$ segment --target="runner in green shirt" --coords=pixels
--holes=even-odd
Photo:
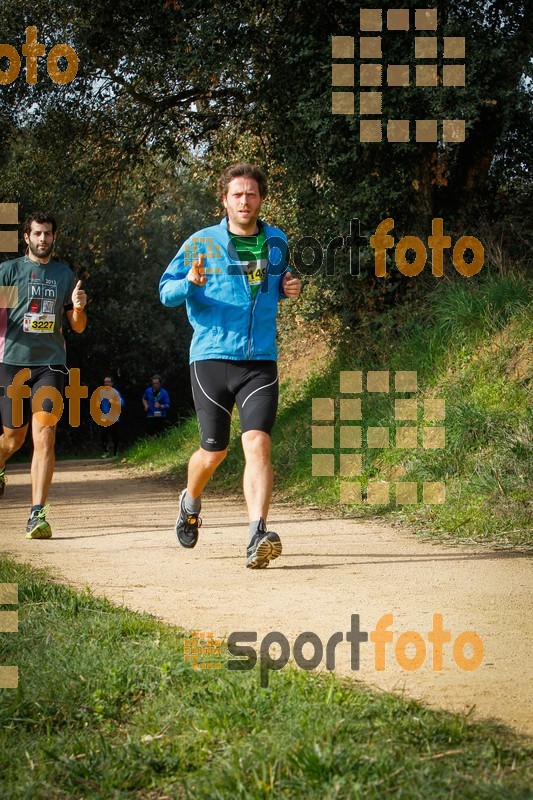
[[[0,264],[0,413],[3,429],[0,439],[0,497],[5,493],[5,463],[24,443],[31,416],[34,450],[31,467],[32,485],[32,505],[26,529],[26,538],[51,538],[52,532],[45,516],[49,507],[46,502],[54,471],[56,424],[49,425],[49,416],[54,409],[51,395],[63,395],[64,378],[67,373],[65,345],[62,329],[62,320],[64,311],[73,330],[80,333],[85,329],[87,320],[85,312],[86,294],[68,266],[52,259],[57,233],[56,221],[51,215],[38,212],[29,216],[24,229],[24,239],[28,248],[26,256]],[[27,370],[30,376],[23,382],[30,390],[30,397],[16,400],[8,396],[7,391],[21,370]],[[36,410],[33,414],[32,400],[42,387],[48,387],[36,397]],[[22,419],[17,419],[16,406],[22,402]],[[46,399],[38,403],[43,393]]]

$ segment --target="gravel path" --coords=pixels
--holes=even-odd
[[[239,497],[223,502],[206,496],[200,541],[193,551],[178,546],[173,533],[179,487],[166,482],[140,477],[107,461],[58,462],[51,495],[53,540],[28,542],[23,535],[30,500],[28,464],[8,465],[8,486],[0,507],[2,551],[32,565],[51,567],[61,579],[76,587],[90,586],[96,593],[135,610],[142,610],[186,629],[212,632],[215,637],[238,631],[257,631],[258,643],[272,630],[284,634],[292,648],[299,633],[311,631],[319,635],[324,647],[333,633],[343,632],[343,640],[336,646],[336,671],[382,689],[397,691],[450,711],[473,711],[474,717],[493,717],[520,731],[533,734],[531,646],[531,562],[523,553],[451,547],[426,543],[385,523],[338,519],[313,510],[274,505],[268,525],[282,536],[284,554],[265,570],[246,570],[245,557],[248,529],[243,499]],[[383,615],[392,614],[393,641],[384,645],[385,670],[376,670],[374,643],[361,642],[359,670],[351,668],[351,647],[345,637],[358,613],[361,631],[371,632]],[[485,650],[480,666],[468,672],[455,663],[453,644],[462,631],[475,631]],[[435,614],[443,614],[444,629],[451,631],[451,642],[444,645],[442,671],[433,670],[433,650],[428,638]],[[422,657],[424,647],[428,653],[420,668],[409,671],[398,665],[417,653]],[[479,653],[466,636],[464,649],[456,645],[457,659],[474,657]],[[303,649],[303,656],[310,658],[314,649],[310,642]],[[423,640],[410,636],[397,638],[408,631],[417,631]]]

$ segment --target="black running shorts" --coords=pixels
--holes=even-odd
[[[276,418],[278,399],[278,386],[277,365],[275,361],[234,361],[217,359],[193,362],[190,366],[192,391],[201,434],[201,447],[208,451],[221,451],[226,449],[229,444],[231,416],[234,405],[237,405],[242,433],[252,430],[262,431],[270,435]]]
[[[39,387],[50,386],[58,390],[61,396],[64,397],[64,384],[65,378],[68,373],[67,367],[63,365],[30,366],[30,378],[24,383],[31,388],[31,394],[29,398],[11,398],[7,396],[7,388],[11,385],[16,374],[26,367],[7,364],[0,364],[0,414],[3,427],[12,429],[28,425],[32,412],[32,400]],[[22,425],[13,425],[13,402],[22,404]],[[43,399],[42,408],[35,409],[50,413],[54,407],[51,399]]]

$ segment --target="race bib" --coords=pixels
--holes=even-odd
[[[53,333],[55,326],[55,314],[26,313],[23,319],[23,331],[29,333]]]
[[[264,279],[266,274],[266,263],[262,260],[258,261],[251,261],[244,265],[244,270],[249,282],[250,286],[259,286]]]

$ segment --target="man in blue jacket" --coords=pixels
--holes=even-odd
[[[276,321],[279,299],[298,297],[302,285],[287,269],[287,238],[281,230],[268,225],[258,217],[267,192],[266,178],[260,168],[241,162],[225,169],[219,180],[219,194],[227,214],[220,224],[198,231],[185,242],[160,279],[160,296],[163,304],[172,308],[185,302],[193,333],[190,351],[190,369],[193,394],[201,435],[201,445],[189,460],[187,488],[181,493],[179,514],[176,524],[176,536],[183,547],[192,548],[197,544],[202,490],[227,454],[232,410],[236,403],[239,413],[245,462],[243,485],[250,523],[250,536],[246,565],[250,568],[264,568],[283,551],[278,533],[267,531],[266,522],[272,490],[271,435],[277,412],[278,395]]]
[[[160,375],[156,374],[151,379],[151,386],[146,389],[142,397],[142,401],[144,409],[147,414],[147,432],[150,437],[158,435],[164,432],[166,424],[166,416],[170,405],[170,401],[168,393],[162,386],[162,380]]]

